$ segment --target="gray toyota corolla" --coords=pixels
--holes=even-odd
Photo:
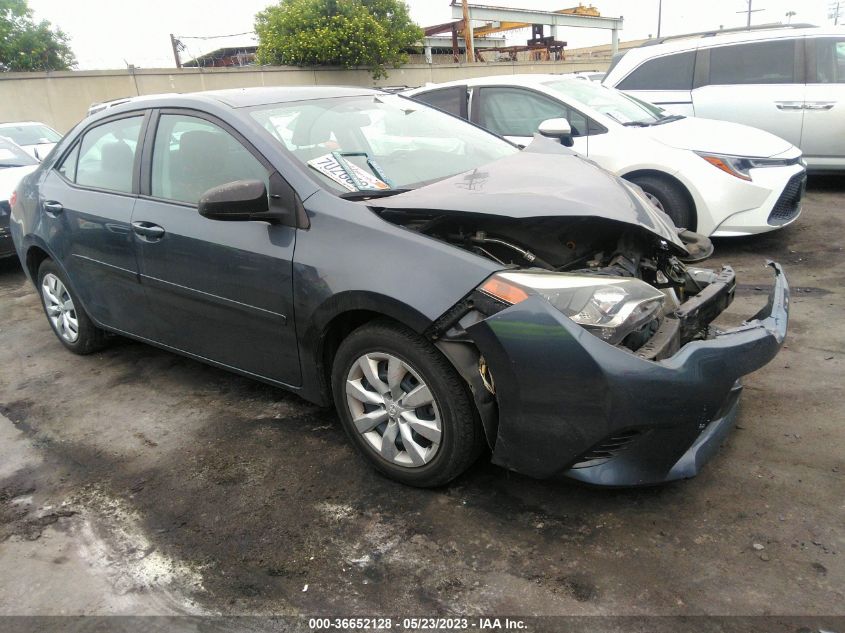
[[[673,226],[635,187],[571,153],[557,140],[539,137],[524,151],[468,123],[397,95],[353,88],[272,88],[138,98],[82,121],[17,189],[12,201],[11,230],[18,256],[39,291],[49,323],[63,345],[79,355],[97,351],[115,334],[134,338],[294,391],[312,402],[335,405],[353,445],[378,471],[417,487],[443,484],[464,471],[487,445],[496,464],[539,478],[561,475],[604,486],[652,484],[695,475],[736,421],[741,377],[773,359],[788,328],[788,287],[782,269],[771,263],[776,278],[767,306],[735,329],[719,330],[710,324],[734,298],[735,273],[690,265],[713,250],[705,238]]]

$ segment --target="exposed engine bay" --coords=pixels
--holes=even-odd
[[[669,356],[690,340],[710,337],[709,323],[731,303],[735,284],[733,272],[727,267],[719,272],[687,265],[705,258],[712,254],[712,246],[706,237],[684,230],[679,235],[686,248],[686,252],[655,234],[631,225],[601,218],[587,217],[546,217],[523,219],[429,211],[380,209],[379,214],[383,219],[459,247],[489,259],[510,270],[538,270],[596,277],[640,279],[665,295],[662,310],[616,344],[646,358],[655,360]],[[463,314],[449,314],[451,323],[440,323],[439,327],[455,325]],[[489,304],[482,314],[491,312]],[[473,302],[478,308],[479,296]]]

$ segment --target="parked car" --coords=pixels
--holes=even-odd
[[[13,142],[5,138],[0,137],[0,259],[16,255],[9,228],[10,210],[10,199],[21,178],[35,170],[39,162]]]
[[[643,45],[624,54],[608,73],[603,83],[681,114],[737,122],[761,128],[787,140],[802,149],[809,171],[839,171],[845,169],[845,27],[788,28],[784,27],[688,37],[670,38],[653,45]]]
[[[710,270],[684,264],[704,238],[680,231],[633,186],[548,139],[537,138],[525,151],[475,126],[399,95],[366,89],[283,87],[162,96],[136,100],[82,121],[18,188],[11,229],[19,257],[38,290],[51,327],[67,350],[85,355],[104,346],[109,332],[124,335],[291,390],[322,406],[333,402],[353,445],[375,468],[399,481],[418,486],[441,485],[467,469],[487,442],[496,464],[537,477],[565,476],[602,485],[647,484],[693,476],[735,422],[741,377],[775,357],[787,328],[788,286],[778,264],[768,305],[737,329],[717,330],[708,325],[732,300],[736,281],[732,269]]]
[[[25,150],[35,158],[40,160],[47,156],[56,144],[62,137],[57,131],[42,122],[20,122],[0,123],[0,137],[6,137]]]
[[[639,185],[657,207],[669,214],[676,225],[689,228],[707,236],[741,236],[778,229],[798,218],[805,186],[805,170],[801,162],[801,152],[787,141],[747,126],[668,114],[664,110],[597,83],[563,78],[557,75],[504,75],[432,85],[405,93],[411,97],[465,118],[516,143],[528,144],[544,119],[565,118],[570,124],[574,150],[615,174]]]

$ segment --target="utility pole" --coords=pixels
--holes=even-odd
[[[751,13],[756,12],[762,11],[765,9],[760,9],[752,10],[752,0],[746,0],[748,6],[746,11],[740,11],[736,13],[747,13],[747,27],[750,31],[751,25]]]
[[[462,0],[463,17],[464,25],[464,31],[466,51],[466,58],[468,63],[475,62],[473,28],[469,17],[468,0]]]
[[[834,25],[838,25],[838,21],[840,16],[841,10],[841,1],[837,0],[833,2],[830,2],[828,9],[828,18],[834,18]]]
[[[175,61],[176,68],[183,68],[181,63],[179,54],[178,41],[173,34],[170,34],[170,40]]]
[[[657,33],[657,37],[659,40],[661,33],[662,10],[662,0],[659,0],[658,17]]]

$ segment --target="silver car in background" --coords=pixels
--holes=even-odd
[[[603,83],[683,115],[731,121],[764,129],[801,148],[809,171],[845,171],[845,27],[826,27],[792,28],[784,26],[720,33],[706,33],[655,40],[630,50],[618,59],[609,71]]]

